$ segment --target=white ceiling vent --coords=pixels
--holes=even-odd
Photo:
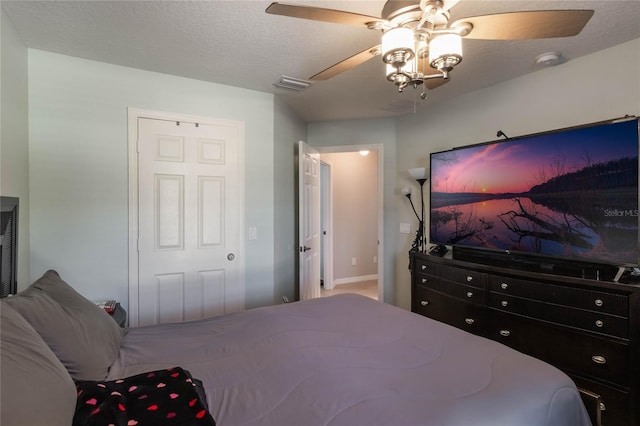
[[[304,90],[310,87],[312,83],[309,81],[283,75],[278,82],[274,84],[275,86],[298,91]]]

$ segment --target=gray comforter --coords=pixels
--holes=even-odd
[[[119,356],[109,373],[109,380],[174,365],[182,367],[203,381],[210,410],[219,426],[246,425],[275,425],[279,426],[328,425],[366,426],[371,425],[489,425],[494,426],[589,425],[588,416],[573,382],[556,368],[497,343],[415,314],[358,295],[341,295],[251,310],[197,321],[133,328],[127,331]]]

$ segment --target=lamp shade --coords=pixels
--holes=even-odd
[[[411,195],[412,189],[411,191],[411,187],[406,186],[401,188],[401,192],[404,196]]]
[[[385,32],[382,37],[382,58],[385,63],[394,63],[401,62],[401,66],[414,56],[414,37],[413,32],[411,29],[403,27],[396,27]],[[400,55],[396,55],[396,53],[403,53]],[[398,59],[402,57],[402,61]]]
[[[427,169],[425,168],[411,168],[413,169],[409,169],[409,173],[413,178],[417,180],[420,179],[427,179]]]
[[[462,37],[456,34],[445,34],[434,38],[429,44],[429,60],[432,67],[440,69],[446,69],[450,70],[462,60]]]

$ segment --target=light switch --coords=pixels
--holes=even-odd
[[[249,235],[248,239],[251,240],[257,240],[257,228],[255,227],[249,227]]]
[[[410,234],[411,232],[411,227],[409,223],[400,223],[400,233],[403,234]]]

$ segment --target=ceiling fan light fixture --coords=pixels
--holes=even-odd
[[[402,66],[395,66],[391,64],[386,63],[386,76],[387,80],[393,83],[397,86],[399,91],[402,92],[405,87],[413,81],[415,64],[415,56]]]
[[[415,46],[413,31],[409,28],[401,27],[396,27],[385,32],[382,36],[382,58],[385,63],[398,67],[398,66],[403,67],[415,54],[414,50]]]
[[[395,81],[395,78],[398,72],[397,68],[390,64],[385,64],[386,73],[386,77],[388,81],[393,82]]]
[[[415,58],[412,58],[406,63],[402,66],[398,67],[391,64],[385,64],[386,74],[387,80],[392,82],[396,82],[396,81],[400,75],[404,76],[409,77],[413,74],[415,66]]]
[[[462,37],[457,34],[443,34],[445,35],[440,35],[430,40],[429,47],[429,61],[431,66],[436,69],[443,71],[451,71],[453,67],[460,63],[462,59]]]

